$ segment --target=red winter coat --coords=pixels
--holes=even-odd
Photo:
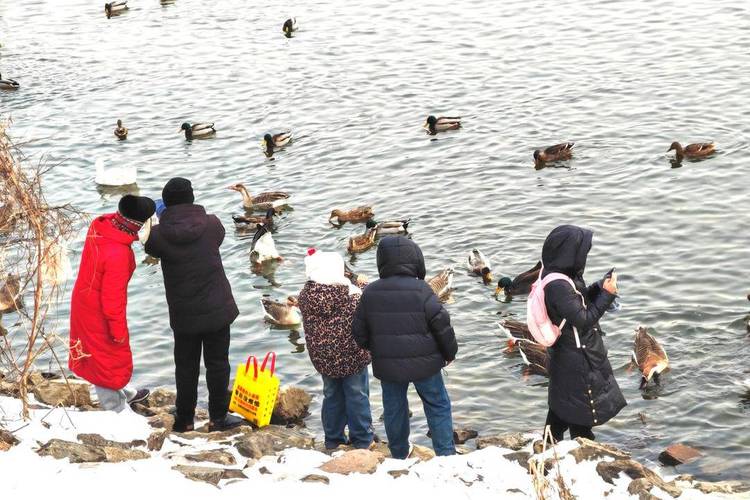
[[[86,239],[76,282],[73,290],[71,303],[69,368],[77,375],[95,385],[115,390],[121,389],[130,381],[133,369],[126,315],[128,283],[135,269],[135,260],[131,245],[138,238],[114,227],[111,221],[114,213],[97,217],[90,226]]]

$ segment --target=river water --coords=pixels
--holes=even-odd
[[[137,167],[139,193],[157,198],[166,179],[176,175],[192,178],[198,200],[225,222],[224,262],[242,313],[232,331],[231,363],[236,366],[249,354],[276,350],[282,384],[298,384],[316,394],[308,425],[318,433],[322,384],[304,350],[304,335],[264,325],[260,299],[264,293],[280,298],[298,291],[304,282],[303,254],[309,246],[344,252],[348,236],[363,227],[332,228],[326,221],[331,208],[373,204],[378,217],[411,216],[412,237],[423,247],[430,275],[449,265],[457,266],[455,303],[448,305],[459,342],[459,358],[445,373],[456,420],[485,434],[542,427],[546,411],[546,386],[543,377],[524,377],[520,360],[504,356],[497,322],[502,316],[525,317],[525,299],[503,302],[461,267],[474,245],[492,257],[494,273],[514,275],[537,262],[544,236],[557,224],[576,223],[596,231],[586,279],[595,280],[614,265],[619,271],[623,310],[603,320],[611,362],[629,404],[615,420],[596,431],[599,439],[629,447],[638,458],[654,460],[664,446],[679,441],[699,447],[707,456],[682,470],[711,478],[750,478],[750,394],[736,383],[747,378],[750,343],[743,318],[748,312],[748,138],[750,134],[750,3],[737,1],[570,1],[555,7],[539,0],[496,3],[461,0],[449,2],[259,2],[177,0],[174,4],[132,0],[127,14],[107,20],[100,3],[78,0],[0,2],[0,72],[21,82],[20,91],[0,91],[0,111],[13,119],[12,133],[34,161],[63,162],[45,178],[50,199],[69,202],[92,214],[111,210],[119,196],[94,185],[94,160]],[[173,384],[170,335],[160,267],[140,264],[130,285],[129,317],[135,365],[134,383],[141,385]],[[242,212],[239,196],[225,187],[241,180],[254,192],[281,188],[293,194],[293,208],[279,222],[275,241],[285,260],[270,277],[252,273],[249,257],[250,236],[235,233],[230,215]],[[660,389],[640,393],[638,375],[627,371],[636,326],[649,325],[667,350],[673,367]],[[716,141],[718,154],[674,169],[665,151],[674,142]],[[534,170],[532,150],[562,141],[576,141],[574,159],[560,166]],[[292,129],[297,140],[271,162],[258,147],[264,132]],[[420,128],[427,114],[463,116],[464,129],[430,138]],[[216,121],[216,138],[188,143],[177,131],[183,121]],[[427,445],[426,422],[414,398],[413,440]],[[354,259],[353,268],[376,277],[374,249]],[[301,29],[292,40],[281,35],[281,22],[296,14]],[[379,384],[371,389],[377,432],[383,435]],[[111,133],[118,117],[131,129],[128,141],[118,142]],[[59,332],[66,334],[68,304],[64,301],[58,314]],[[84,229],[71,246],[71,259],[77,267]]]

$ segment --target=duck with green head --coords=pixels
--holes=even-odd
[[[293,32],[297,31],[298,27],[297,25],[296,18],[288,18],[284,23],[282,27],[282,31],[287,38],[291,38]]]
[[[273,156],[274,152],[286,146],[291,141],[292,137],[291,131],[288,131],[273,135],[269,133],[265,134],[262,143],[265,155],[269,158]]]
[[[426,128],[429,135],[435,135],[439,132],[450,130],[455,130],[461,128],[461,117],[437,117],[429,115],[423,127]]]
[[[495,295],[499,295],[502,291],[506,297],[511,297],[521,295],[527,295],[531,290],[532,285],[538,279],[542,266],[541,261],[538,261],[536,265],[530,269],[518,275],[514,280],[509,277],[501,277],[498,281],[495,291]]]
[[[186,140],[190,141],[194,139],[206,138],[215,135],[216,131],[213,122],[196,123],[192,124],[188,122],[184,122],[181,127],[180,131],[184,131],[184,133]]]

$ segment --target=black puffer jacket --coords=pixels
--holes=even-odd
[[[354,316],[353,333],[357,344],[372,353],[374,377],[393,382],[407,382],[421,380],[435,374],[456,356],[457,344],[449,315],[425,280],[425,262],[420,248],[408,238],[401,236],[389,236],[380,241],[377,252],[377,261],[380,279],[368,285],[364,291]]]
[[[232,323],[239,314],[230,286],[225,274],[219,249],[224,239],[225,231],[217,216],[207,214],[202,206],[191,204],[179,204],[166,208],[158,225],[154,226],[144,248],[147,253],[160,259],[163,273],[170,318],[170,325],[176,334],[196,334],[217,331]]]
[[[596,325],[615,297],[596,283],[587,288],[582,278],[593,235],[591,231],[574,226],[560,226],[551,232],[543,245],[542,258],[545,275],[552,272],[562,273],[572,278],[578,290],[586,299],[586,308],[581,299],[567,282],[560,280],[552,282],[545,287],[545,304],[551,321],[557,325],[566,320],[561,336],[550,349],[550,382],[548,392],[548,403],[551,410],[561,419],[570,424],[589,426],[601,425],[615,416],[627,404],[620,390],[607,357],[607,352]],[[577,347],[573,326],[577,329],[581,347]]]

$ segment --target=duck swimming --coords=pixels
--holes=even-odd
[[[640,389],[645,388],[649,382],[653,379],[658,386],[660,382],[660,374],[669,368],[669,361],[666,353],[662,347],[653,336],[647,333],[646,328],[640,326],[636,331],[634,346],[634,350],[632,354],[633,359],[642,373]]]
[[[550,357],[547,348],[535,342],[521,342],[518,347],[524,363],[528,367],[528,371],[533,374],[549,377],[549,369]]]
[[[122,125],[122,120],[118,119],[117,122],[117,126],[114,130],[114,134],[117,138],[121,140],[125,140],[127,137],[128,133],[128,129]]]
[[[435,135],[439,132],[442,132],[450,130],[455,130],[461,128],[461,117],[437,117],[429,115],[423,127],[426,128],[430,135]]]
[[[117,1],[105,3],[105,13],[108,19],[112,17],[120,14],[129,9],[127,5],[127,0],[120,0],[122,1]]]
[[[298,306],[297,298],[290,295],[284,303],[273,300],[265,295],[261,300],[264,311],[264,319],[268,322],[278,326],[292,326],[302,324],[302,319],[301,312]]]
[[[492,282],[491,265],[489,260],[482,252],[474,248],[468,257],[468,266],[470,271],[474,274],[481,276],[484,283],[486,286]]]
[[[292,137],[291,131],[285,132],[273,135],[266,133],[262,141],[262,146],[267,157],[272,157],[275,151],[287,145],[291,141]]]
[[[15,90],[19,88],[20,88],[20,84],[15,80],[7,78],[3,79],[1,73],[0,76],[0,89],[7,90]]]
[[[572,149],[575,143],[571,142],[563,143],[548,147],[543,150],[535,150],[533,156],[537,168],[543,167],[545,163],[567,160],[572,157]]]
[[[274,215],[276,214],[276,210],[272,207],[270,207],[263,216],[248,216],[232,215],[232,218],[235,224],[237,230],[241,230],[256,229],[257,224],[264,224],[269,230],[273,230],[274,220]]]
[[[198,123],[192,124],[188,122],[184,122],[181,126],[180,131],[184,131],[184,133],[186,140],[190,141],[194,139],[198,139],[207,138],[215,135],[216,131],[213,122]]]
[[[271,208],[275,209],[287,205],[290,197],[289,193],[278,191],[263,192],[253,196],[251,195],[245,186],[241,182],[228,187],[228,189],[239,192],[242,196],[243,202],[243,207],[248,210],[267,211]]]
[[[442,303],[447,303],[452,299],[454,269],[450,267],[440,272],[439,274],[427,280],[428,283]]]
[[[351,236],[348,241],[347,250],[350,254],[362,253],[375,246],[376,228],[371,228],[361,235]]]
[[[295,18],[290,18],[283,23],[282,30],[284,34],[287,38],[292,38],[292,33],[298,30],[298,26]]]
[[[683,148],[679,142],[675,141],[671,145],[667,152],[674,150],[676,155],[676,159],[679,163],[684,157],[690,158],[700,158],[708,156],[715,152],[715,146],[713,142],[705,143],[699,143],[689,144]]]
[[[351,223],[361,223],[366,222],[374,217],[373,209],[369,206],[362,206],[348,211],[337,209],[332,210],[328,221],[333,224],[340,225],[348,222]]]
[[[534,267],[520,274],[514,279],[512,280],[508,277],[501,277],[498,281],[495,291],[495,295],[499,295],[502,291],[508,298],[515,296],[522,295],[526,295],[530,293],[533,283],[538,279],[542,266],[541,260]]]
[[[8,274],[4,282],[0,287],[0,314],[12,312],[23,308],[23,304],[20,295],[20,278],[16,275]]]
[[[271,234],[267,227],[263,224],[258,224],[257,229],[251,244],[251,252],[250,257],[252,262],[256,264],[261,264],[268,261],[281,261],[283,259],[278,252]]]
[[[385,221],[379,222],[373,219],[369,219],[366,223],[366,228],[374,228],[376,231],[376,236],[379,237],[386,235],[403,234],[407,233],[407,230],[410,219],[402,220]]]

